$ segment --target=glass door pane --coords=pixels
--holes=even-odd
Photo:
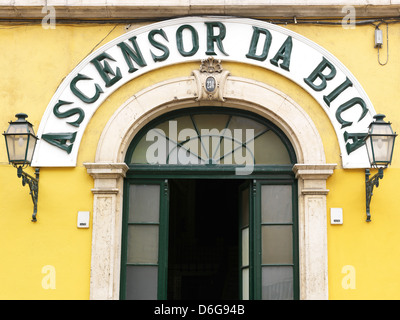
[[[149,266],[131,265],[126,267],[126,293],[125,298],[128,300],[157,300],[157,292],[158,266]]]
[[[293,291],[293,267],[289,266],[263,266],[262,271],[262,300],[292,300],[294,296]]]
[[[140,225],[128,225],[128,243],[127,262],[137,264],[158,264],[158,254],[159,232],[159,225],[149,225],[144,224]]]

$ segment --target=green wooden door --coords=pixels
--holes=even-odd
[[[297,190],[294,182],[286,181],[275,181],[257,180],[253,189],[256,194],[255,199],[255,239],[257,239],[255,245],[255,250],[257,250],[255,280],[260,286],[255,294],[255,299],[272,300],[285,300],[298,298],[298,248],[296,196]]]
[[[292,299],[298,299],[299,295],[298,280],[298,246],[296,189],[295,181],[285,180],[252,180],[244,183],[239,190],[239,253],[240,259],[239,264],[240,270],[239,274],[240,292],[241,299],[285,300]]]
[[[123,281],[121,281],[121,298],[139,300],[144,299],[149,300],[162,299],[166,299],[167,286],[168,250],[168,203],[169,199],[168,184],[168,180],[157,179],[153,180],[148,179],[143,181],[133,180],[126,181],[125,186],[125,191],[128,195],[125,200],[124,228],[123,233],[124,234],[122,246],[122,263],[121,270]]]

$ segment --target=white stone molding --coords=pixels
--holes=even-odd
[[[300,293],[302,299],[324,299],[328,298],[327,273],[326,195],[326,180],[333,171],[335,165],[327,165],[321,138],[313,122],[303,109],[285,94],[265,84],[253,80],[230,76],[226,80],[223,95],[224,102],[218,99],[197,101],[199,94],[194,75],[165,81],[146,88],[129,99],[112,115],[104,129],[99,140],[94,164],[84,164],[95,181],[93,210],[95,214],[93,226],[90,299],[119,299],[122,203],[123,193],[122,179],[127,169],[124,163],[126,152],[136,133],[151,120],[167,112],[182,108],[208,106],[224,106],[252,111],[275,123],[289,138],[295,150],[298,162],[293,169],[299,180],[300,276]]]
[[[134,0],[100,0],[96,1],[90,0],[3,0],[0,5],[0,18],[43,19],[42,7],[51,6],[55,8],[57,19],[136,19],[165,18],[173,16],[196,15],[227,15],[247,17],[336,17],[343,18],[347,13],[342,9],[347,6],[355,7],[357,17],[371,17],[375,16],[386,17],[396,16],[400,8],[399,2],[394,0],[360,0],[354,1],[338,0],[334,1],[312,0],[271,0],[267,1],[263,0],[241,1],[233,0],[215,0],[211,2],[207,0],[172,0],[166,1],[144,0],[140,1]]]

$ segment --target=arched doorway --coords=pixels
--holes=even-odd
[[[126,155],[126,163],[130,166],[125,183],[121,277],[121,298],[133,299],[297,299],[299,295],[297,184],[292,167],[297,162],[294,150],[286,136],[272,123],[253,113],[236,109],[213,107],[199,107],[171,112],[153,120],[136,135]]]
[[[122,208],[124,192],[123,180],[129,168],[124,161],[130,144],[135,136],[147,123],[165,113],[183,108],[207,105],[224,106],[225,102],[215,101],[197,101],[193,94],[197,89],[196,79],[190,76],[170,80],[156,84],[139,92],[120,107],[109,120],[101,135],[98,145],[94,163],[85,163],[88,173],[94,178],[94,187],[92,191],[94,195],[90,294],[91,299],[118,299],[120,290],[122,215]],[[233,109],[250,110],[275,124],[288,137],[296,155],[297,163],[291,168],[298,180],[299,254],[299,273],[300,299],[324,299],[328,298],[326,219],[326,180],[333,172],[336,164],[326,164],[323,146],[318,131],[310,118],[299,105],[286,95],[269,86],[250,79],[229,76],[225,83],[224,97]]]

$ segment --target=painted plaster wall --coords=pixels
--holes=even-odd
[[[86,129],[81,145],[77,168],[41,168],[39,190],[38,222],[31,223],[32,205],[27,187],[22,187],[15,170],[7,162],[4,139],[0,139],[0,207],[0,241],[3,245],[0,249],[0,299],[89,299],[91,240],[91,229],[77,229],[77,211],[93,211],[93,181],[83,166],[83,162],[93,162],[98,140],[105,125],[115,110],[134,94],[154,83],[181,76],[187,76],[200,65],[193,63],[187,63],[154,71],[139,77],[114,92],[97,111]],[[328,208],[337,207],[343,208],[345,224],[333,226],[328,223],[328,270],[330,299],[399,299],[400,278],[398,274],[400,255],[398,226],[400,222],[400,198],[396,183],[400,177],[400,149],[396,147],[392,166],[387,170],[379,188],[375,190],[371,206],[372,223],[365,223],[364,170],[342,170],[338,143],[329,119],[319,105],[301,88],[287,79],[264,69],[233,63],[222,63],[235,76],[252,78],[272,86],[287,94],[306,110],[316,125],[323,140],[327,163],[337,163],[338,167],[328,181]],[[124,25],[107,24],[103,25],[57,25],[55,30],[46,30],[39,26],[0,26],[0,65],[3,75],[0,79],[1,122],[4,130],[17,112],[26,112],[36,131],[48,102],[65,76],[100,43],[104,44],[125,32]],[[363,86],[378,113],[384,113],[398,132],[400,127],[400,114],[396,111],[400,93],[396,86],[399,82],[400,43],[394,36],[399,33],[400,25],[389,25],[390,59],[386,66],[380,66],[377,60],[377,50],[373,48],[373,27],[365,26],[347,30],[339,27],[293,25],[287,27],[317,43],[335,55],[355,76]],[[386,57],[386,44],[381,52],[381,61]]]

